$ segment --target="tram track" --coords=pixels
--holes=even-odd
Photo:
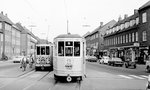
[[[20,88],[19,86],[20,90],[27,90],[38,82],[40,81],[50,73],[51,72],[45,72],[43,75],[43,72],[38,72],[33,71],[29,72],[25,74],[21,75],[17,78],[11,82],[4,85],[0,87],[0,90],[2,89],[3,90],[3,88],[6,90],[11,90],[9,89],[8,88],[8,87],[12,87],[11,89],[12,90],[16,90],[17,87],[14,87],[12,86],[20,85],[18,86],[22,85],[21,86]],[[24,84],[20,84],[22,83],[26,83]]]
[[[59,89],[62,88],[62,90],[70,90],[71,87],[71,90],[81,90],[81,81],[76,81],[68,82],[64,82],[56,80],[55,79],[53,86],[52,86],[47,90],[57,90],[58,87]],[[65,84],[65,85],[64,86],[64,84]]]
[[[51,72],[48,72],[40,78],[38,80],[24,88],[21,90],[27,90],[34,85],[40,81],[50,73]]]

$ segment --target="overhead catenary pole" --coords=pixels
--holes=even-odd
[[[65,11],[67,22],[67,34],[69,34],[69,25],[68,14],[67,7],[66,0],[64,0]]]
[[[67,34],[69,34],[69,24],[68,26],[69,22],[67,19]]]

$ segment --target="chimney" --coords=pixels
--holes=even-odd
[[[1,11],[2,16],[3,15],[3,11]]]
[[[100,27],[104,26],[103,25],[103,22],[100,22]]]
[[[137,14],[138,12],[138,10],[136,9],[134,9],[134,14]]]
[[[5,15],[7,18],[7,13]]]
[[[122,20],[121,16],[119,16],[118,21],[118,22]]]
[[[125,19],[129,16],[127,14],[124,14],[124,19]]]

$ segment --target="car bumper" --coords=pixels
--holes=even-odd
[[[13,63],[20,63],[20,61],[13,61]]]

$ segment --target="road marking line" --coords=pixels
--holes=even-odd
[[[148,76],[144,75],[140,75],[141,77],[148,78]]]
[[[128,75],[139,79],[146,79],[135,75]]]
[[[133,79],[134,78],[123,75],[118,75],[118,76],[129,79]]]

